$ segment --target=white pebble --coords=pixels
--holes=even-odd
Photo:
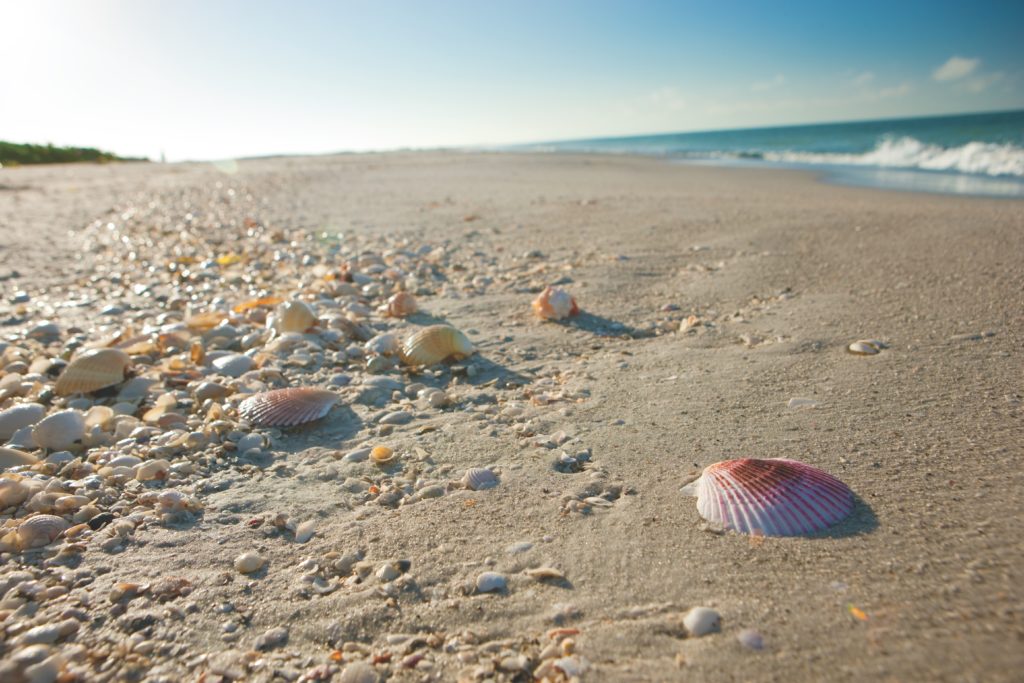
[[[507,590],[507,580],[505,576],[496,572],[483,572],[476,578],[476,588],[478,593],[501,592]]]
[[[683,619],[683,623],[690,637],[700,637],[719,630],[721,623],[721,619],[719,613],[711,608],[703,607],[695,607],[687,612]]]
[[[234,566],[237,571],[244,574],[249,574],[258,570],[264,565],[265,561],[258,553],[250,551],[239,555],[234,561]]]

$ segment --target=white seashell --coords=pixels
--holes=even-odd
[[[349,664],[343,669],[339,678],[339,683],[378,683],[380,679],[377,673],[371,665],[364,661],[357,661]]]
[[[17,538],[17,548],[22,549],[30,549],[47,545],[57,539],[69,526],[63,518],[52,515],[42,514],[30,518],[21,523],[17,528],[16,534]]]
[[[495,487],[499,482],[498,478],[492,470],[485,468],[472,468],[467,470],[461,481],[462,485],[469,490],[477,491]]]
[[[548,286],[543,291],[532,303],[533,312],[539,317],[546,320],[560,320],[578,314],[579,309],[573,297],[564,289]]]
[[[507,588],[507,580],[505,576],[499,573],[487,571],[479,574],[475,582],[477,593],[504,592]]]
[[[294,300],[283,303],[277,308],[273,317],[273,328],[280,333],[294,332],[303,333],[315,324],[317,320],[316,314],[310,306],[302,301]]]
[[[34,455],[10,448],[0,447],[0,471],[19,466],[31,465],[37,463],[38,459]]]
[[[852,343],[848,346],[848,352],[858,355],[874,355],[878,353],[887,346],[882,342],[877,340],[859,340]]]
[[[844,519],[853,509],[853,494],[844,484],[830,475],[806,464],[788,459],[738,459],[716,463],[707,467],[696,481],[684,487],[683,491],[698,498],[697,507],[701,516],[715,526],[740,532],[773,536],[789,536],[810,533],[824,529]]]
[[[721,625],[721,619],[719,613],[710,608],[704,607],[694,607],[687,612],[683,619],[683,623],[689,637],[700,637],[719,630]]]
[[[234,566],[236,570],[243,574],[249,574],[257,571],[265,564],[265,560],[256,552],[249,551],[238,556],[234,561]]]
[[[317,524],[315,520],[308,520],[300,524],[299,524],[295,531],[295,541],[298,543],[306,543],[314,534]]]
[[[36,424],[45,416],[46,409],[43,405],[36,403],[21,403],[0,412],[0,442],[7,442],[19,429]]]
[[[400,344],[397,335],[390,333],[386,333],[377,335],[365,343],[364,350],[367,354],[389,356],[398,352]]]
[[[135,471],[135,477],[138,481],[165,480],[170,469],[170,463],[166,460],[160,459],[146,461],[138,465]]]
[[[242,354],[229,354],[220,357],[212,361],[212,365],[218,372],[227,376],[235,378],[239,377],[253,368],[256,363],[252,357]]]
[[[251,423],[261,426],[293,426],[313,421],[324,417],[340,397],[331,391],[306,387],[294,387],[269,391],[256,394],[244,400],[239,406],[239,414]]]
[[[32,439],[38,447],[50,450],[66,450],[85,435],[85,422],[82,413],[75,410],[65,410],[52,414],[39,422],[32,428]]]
[[[343,456],[342,460],[346,462],[361,462],[367,460],[371,452],[372,448],[359,448],[349,452]]]
[[[764,648],[764,640],[761,633],[753,629],[744,629],[737,634],[737,640],[745,647],[756,650],[760,650]]]
[[[400,353],[402,361],[406,364],[412,366],[430,366],[448,359],[460,360],[474,354],[476,349],[466,336],[460,331],[448,325],[434,325],[426,327],[411,335],[404,344]]]
[[[173,489],[166,489],[158,494],[156,498],[157,505],[165,512],[169,512],[174,513],[186,510],[191,504],[189,497],[180,491]]]
[[[63,396],[78,393],[89,393],[124,382],[125,371],[130,363],[130,357],[123,351],[111,348],[103,348],[87,351],[70,362],[58,378],[55,387],[56,394]]]

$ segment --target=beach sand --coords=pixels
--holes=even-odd
[[[436,153],[252,159],[229,174],[206,164],[35,167],[0,170],[0,277],[5,277],[2,317],[16,315],[7,300],[19,289],[31,295],[23,318],[99,322],[103,300],[81,308],[51,309],[68,281],[89,275],[101,254],[84,251],[76,235],[95,220],[119,222],[129,206],[143,219],[173,223],[212,209],[279,229],[301,228],[369,240],[394,234],[417,246],[450,244],[449,272],[483,277],[477,284],[420,298],[423,309],[467,332],[480,352],[464,364],[478,372],[447,387],[459,403],[377,436],[381,407],[358,402],[355,390],[322,422],[278,435],[260,467],[227,467],[187,482],[205,510],[188,525],[143,524],[113,553],[88,543],[76,570],[92,572],[69,593],[29,610],[4,601],[5,657],[27,627],[54,620],[77,600],[83,616],[76,633],[53,647],[109,653],[107,663],[78,656],[70,665],[98,680],[206,680],[234,672],[252,680],[291,679],[320,666],[324,676],[370,651],[386,680],[527,680],[527,674],[500,671],[523,651],[534,669],[554,627],[571,627],[583,680],[1018,681],[1024,662],[1022,406],[1024,395],[1024,202],[836,187],[801,172],[688,166],[629,157]],[[812,538],[758,538],[708,529],[680,488],[706,465],[735,457],[794,458],[821,468],[848,484],[859,500],[850,519]],[[501,478],[497,488],[462,491],[391,508],[354,501],[342,482],[374,468],[335,457],[363,444],[388,443],[419,457],[403,466],[455,481],[467,467],[494,466]],[[302,595],[304,560],[358,551],[374,566],[397,558],[412,563],[400,580],[388,585],[374,578],[321,595]],[[535,280],[562,281],[585,313],[565,324],[538,322],[529,312],[533,291],[501,278],[539,265]],[[163,603],[145,596],[115,610],[107,596],[116,582],[151,583],[169,575],[188,579],[192,593]],[[721,614],[721,632],[686,639],[680,618],[692,606],[710,606]],[[269,531],[276,513],[317,522],[315,535],[304,545]],[[506,575],[508,591],[478,596],[462,588],[486,570]],[[0,577],[28,566],[41,579],[46,555],[37,553],[6,553]],[[232,570],[231,559],[253,549],[269,561],[251,580]],[[582,472],[564,472],[553,466],[561,450],[591,452]],[[288,628],[287,642],[250,656],[258,637],[277,627]],[[889,348],[869,358],[846,353],[849,342],[882,339]],[[565,580],[537,582],[521,572],[535,566],[557,567]],[[501,415],[508,403],[523,403],[531,421],[521,428]],[[745,647],[736,636],[748,628],[763,635],[764,649]],[[536,444],[559,430],[572,439],[559,449]],[[574,501],[594,494],[608,501],[581,511]],[[116,648],[135,634],[138,653]],[[791,398],[812,399],[814,406],[789,408]],[[355,365],[346,371],[357,385],[364,373]],[[425,645],[395,634],[420,634]]]

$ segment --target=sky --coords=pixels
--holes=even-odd
[[[123,155],[169,159],[220,159],[271,154],[507,144],[585,138],[999,110],[1024,109],[1024,1],[843,2],[523,0],[56,0],[0,0],[0,24],[7,26],[0,44],[0,140],[97,147]]]

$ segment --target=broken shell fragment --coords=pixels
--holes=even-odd
[[[257,571],[265,564],[265,560],[258,553],[250,551],[242,554],[235,558],[234,562],[234,566],[236,570],[243,574],[249,574]]]
[[[401,358],[404,363],[411,366],[430,366],[448,359],[460,360],[474,354],[476,349],[466,336],[460,331],[453,327],[446,325],[433,325],[421,329],[408,338],[401,349]]]
[[[32,438],[34,443],[41,448],[52,450],[66,450],[83,437],[85,432],[85,423],[83,415],[75,410],[64,410],[51,415],[36,424],[32,430]]]
[[[848,346],[848,352],[857,355],[874,355],[878,353],[887,346],[882,342],[877,340],[859,340],[852,343]]]
[[[683,488],[684,493],[697,496],[698,513],[712,525],[744,533],[771,536],[792,536],[811,533],[824,529],[844,519],[853,510],[853,495],[849,488],[832,476],[807,464],[787,459],[739,459],[724,461],[708,466],[697,480]]]
[[[15,449],[0,447],[0,471],[19,466],[30,465],[37,463],[38,459],[33,455]]]
[[[388,300],[386,309],[389,316],[394,317],[403,318],[414,313],[418,310],[418,305],[414,296],[408,292],[403,291],[395,294]]]
[[[324,417],[340,397],[331,391],[307,387],[293,387],[254,394],[240,403],[238,412],[242,417],[259,426],[293,426],[313,421]]]
[[[317,319],[316,315],[311,307],[303,301],[293,300],[281,304],[275,311],[272,322],[274,328],[278,333],[294,332],[303,333],[316,323]]]
[[[71,361],[57,380],[55,390],[58,395],[65,396],[77,393],[89,393],[121,383],[124,379],[125,371],[130,362],[128,354],[118,349],[104,348],[88,351]]]
[[[532,303],[533,312],[541,318],[547,320],[559,320],[579,314],[579,309],[574,298],[565,290],[561,288],[548,286],[541,293]]]

